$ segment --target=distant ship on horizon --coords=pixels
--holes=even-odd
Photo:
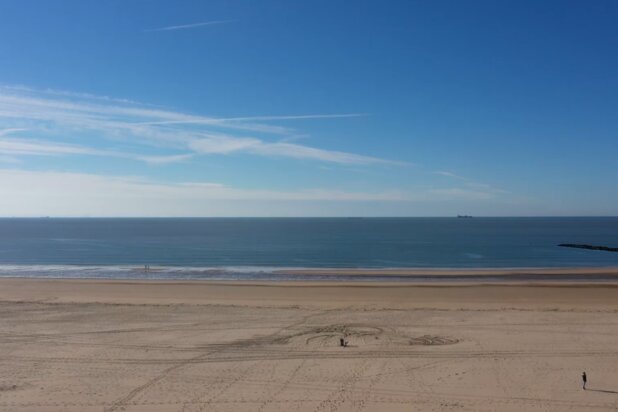
[[[472,216],[470,215],[457,215],[457,218],[472,218]]]

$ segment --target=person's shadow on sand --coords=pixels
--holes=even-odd
[[[618,391],[605,390],[599,389],[586,389],[586,391],[598,392],[614,394],[618,394]]]

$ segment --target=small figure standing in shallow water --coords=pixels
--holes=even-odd
[[[583,372],[582,375],[583,389],[586,390],[587,377],[586,372]]]

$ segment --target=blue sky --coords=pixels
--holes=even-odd
[[[580,2],[558,1],[306,1],[38,1],[0,2],[0,169],[0,216],[449,216],[461,213],[477,215],[618,215],[618,24],[618,3],[611,1]]]

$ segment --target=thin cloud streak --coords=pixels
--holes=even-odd
[[[460,181],[467,187],[474,190],[474,193],[484,193],[488,194],[505,193],[509,193],[502,189],[496,188],[488,184],[480,182],[475,181],[471,179],[451,172],[445,171],[434,171],[433,174],[442,176],[446,177]],[[470,189],[447,189],[450,190],[459,190],[468,192]]]
[[[81,146],[58,143],[51,143],[34,139],[26,139],[0,138],[0,155],[10,159],[15,159],[15,156],[48,156],[71,155],[84,155],[122,158],[136,160],[152,164],[163,164],[179,162],[190,159],[193,155],[187,154],[156,156],[139,155],[109,150],[101,150],[89,148]]]
[[[262,116],[235,117],[225,118],[199,118],[183,120],[176,120],[152,122],[143,122],[139,124],[152,125],[190,124],[207,124],[211,125],[222,124],[230,122],[260,121],[279,120],[293,120],[316,119],[351,118],[367,116],[367,114],[361,113],[350,113],[348,114],[324,114],[302,115],[284,115]]]
[[[230,23],[238,20],[218,20],[216,21],[208,21],[189,24],[181,25],[170,26],[152,29],[144,30],[148,32],[169,31],[191,29],[199,27],[214,25]]]
[[[0,132],[0,137],[6,136],[13,133],[27,130],[28,129],[20,128],[8,128],[6,129],[1,129]]]
[[[36,89],[22,85],[12,85],[0,84],[0,90],[3,89],[11,91],[39,94],[46,94],[77,99],[92,100],[98,100],[106,102],[112,102],[126,104],[146,105],[146,104],[134,100],[121,98],[114,98],[107,96],[96,95],[89,93],[85,93],[73,92],[48,88],[44,89]]]
[[[195,156],[192,154],[180,154],[178,155],[174,155],[152,156],[134,155],[128,157],[130,158],[141,161],[151,164],[166,164],[182,162],[190,159]]]
[[[468,181],[469,179],[451,172],[445,171],[436,171],[432,173],[434,174],[461,180]]]
[[[322,149],[304,145],[290,143],[286,138],[299,135],[295,130],[272,124],[267,121],[310,119],[349,118],[365,116],[360,113],[265,116],[254,116],[219,118],[189,114],[131,103],[122,103],[111,98],[99,99],[89,95],[69,92],[37,93],[31,89],[0,86],[0,118],[6,118],[4,134],[28,128],[30,135],[41,143],[50,135],[55,136],[82,134],[103,140],[128,141],[134,144],[192,152],[160,158],[151,156],[131,155],[134,159],[150,159],[149,163],[170,163],[173,159],[186,160],[192,155],[209,155],[242,152],[260,156],[284,157],[342,164],[364,164],[405,165],[406,163],[393,161],[347,152]],[[58,153],[72,154],[64,146]]]
[[[265,122],[263,121],[294,120],[338,119],[343,118],[354,118],[367,116],[367,114],[361,113],[347,113],[345,114],[323,114],[301,115],[283,115],[261,116],[232,117],[226,118],[196,117],[179,120],[170,120],[139,122],[138,125],[153,126],[195,125],[199,125],[215,127],[227,129],[243,130],[270,134],[287,136],[287,138],[299,135],[292,129],[276,125],[260,123],[247,123],[251,121]]]
[[[302,115],[267,116],[238,117],[234,118],[222,118],[218,120],[225,121],[240,121],[257,120],[261,121],[276,120],[292,120],[315,119],[345,118],[349,118],[362,117],[369,115],[365,113],[349,113],[345,114],[324,114]]]
[[[52,144],[47,142],[30,139],[1,138],[0,141],[0,154],[7,155],[51,156],[65,154],[96,154],[100,152],[95,150],[78,146],[62,144]]]
[[[250,153],[264,156],[287,157],[291,158],[315,160],[319,161],[342,164],[379,164],[408,165],[406,164],[372,157],[337,151],[324,150],[296,144],[283,142],[270,143],[254,138],[240,138],[224,135],[210,135],[204,138],[194,140],[189,143],[189,147],[196,152],[207,155],[214,154]]]

